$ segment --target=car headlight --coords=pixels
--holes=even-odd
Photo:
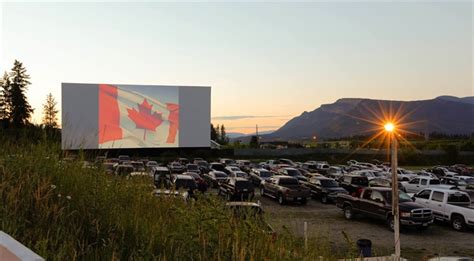
[[[401,211],[400,216],[406,218],[411,216],[411,213],[409,212],[402,212]]]

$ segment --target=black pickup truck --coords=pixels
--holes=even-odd
[[[344,210],[344,217],[347,219],[353,219],[356,214],[360,214],[364,216],[385,220],[392,231],[394,228],[394,222],[392,212],[392,192],[390,188],[364,188],[359,196],[355,196],[343,194],[339,194],[337,197],[336,206]],[[407,194],[400,190],[399,195],[399,205],[400,225],[415,227],[421,230],[426,229],[429,225],[433,223],[433,214],[431,210],[423,207],[419,204],[415,203]]]

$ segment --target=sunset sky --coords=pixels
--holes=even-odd
[[[41,105],[50,91],[60,103],[61,82],[212,86],[212,123],[225,125],[229,132],[253,133],[256,123],[262,131],[276,129],[293,117],[344,97],[358,97],[401,100],[430,99],[440,95],[473,96],[473,3],[469,2],[402,2],[274,3],[27,3],[2,3],[0,15],[0,72],[11,69],[15,58],[23,62],[31,76],[28,98],[35,110],[33,121],[38,123],[41,118]]]

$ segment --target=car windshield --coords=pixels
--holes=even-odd
[[[187,169],[190,170],[198,170],[198,166],[193,164],[194,165],[189,164],[191,165],[187,165]]]
[[[157,162],[153,161],[150,161],[146,164],[149,166],[154,166],[158,165]]]
[[[411,202],[412,200],[410,196],[406,193],[402,191],[399,191],[399,202]],[[387,202],[392,202],[392,191],[388,191],[390,190],[381,192],[386,200],[387,198]]]
[[[178,189],[182,188],[187,189],[195,189],[196,185],[195,181],[192,179],[176,179],[175,184],[175,188]]]
[[[207,166],[208,165],[207,162],[203,161],[199,161],[198,163],[197,161],[197,165],[202,166]]]
[[[364,186],[368,186],[368,179],[360,177],[353,177],[352,182],[352,184],[357,185]]]
[[[240,177],[244,178],[247,177],[247,174],[243,172],[234,172],[236,177]]]
[[[215,172],[214,174],[216,178],[227,178],[227,175],[224,173]]]
[[[325,187],[338,187],[338,183],[336,181],[332,180],[320,180],[322,186]]]
[[[298,170],[294,169],[287,169],[287,172],[289,176],[300,176],[302,175]]]
[[[272,172],[268,171],[260,171],[260,177],[267,178],[267,177],[271,177],[273,175]]]
[[[299,184],[297,179],[289,178],[281,178],[279,182],[280,185],[297,185]]]
[[[235,186],[238,189],[252,189],[253,187],[251,182],[244,180],[240,180],[242,181],[236,181]]]
[[[223,165],[219,164],[212,164],[211,168],[215,170],[221,171],[225,171],[223,170],[225,169]]]

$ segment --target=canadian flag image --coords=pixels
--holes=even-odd
[[[149,88],[141,86],[133,88],[128,86],[119,86],[104,84],[99,84],[99,97],[98,138],[99,148],[128,148],[151,147],[179,147],[179,115],[178,92],[177,88],[168,88],[165,90],[158,88]]]

